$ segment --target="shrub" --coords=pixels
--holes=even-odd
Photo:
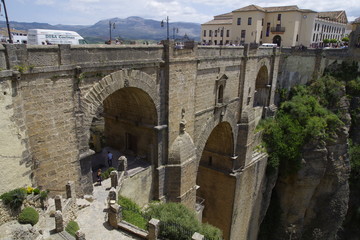
[[[36,195],[40,194],[40,190],[37,188],[36,187],[33,191],[34,194]]]
[[[69,233],[70,235],[75,236],[76,232],[80,229],[78,223],[75,221],[70,221],[67,225],[65,229],[65,231]]]
[[[35,189],[30,186],[29,186],[26,188],[27,194],[31,194],[33,191]]]
[[[34,208],[30,207],[25,207],[19,215],[18,219],[19,223],[24,224],[29,224],[34,225],[38,222],[39,218],[39,214],[38,213]]]
[[[290,93],[290,100],[282,103],[274,120],[263,121],[261,128],[264,128],[264,144],[269,154],[268,172],[280,166],[280,174],[287,175],[297,172],[301,166],[301,150],[305,143],[311,140],[329,140],[340,126],[344,125],[336,115],[320,105],[319,100],[326,104],[336,106],[337,102],[340,98],[335,92],[344,85],[337,83],[331,78],[329,83],[325,83],[327,78],[315,82],[308,88],[304,86],[294,88]],[[329,90],[329,88],[337,88],[334,90]]]
[[[45,200],[48,196],[48,192],[50,191],[46,190],[45,191],[41,191],[40,194],[40,198],[41,200]]]
[[[9,205],[11,209],[16,209],[20,207],[25,199],[27,195],[27,193],[26,189],[22,188],[19,188],[12,190],[1,195],[0,198],[1,199],[2,199],[5,205]]]
[[[139,206],[130,199],[120,196],[119,199],[118,204],[122,206],[122,215],[125,221],[126,221],[140,228],[145,229],[147,228],[147,221],[143,215]]]
[[[182,240],[189,239],[194,232],[198,232],[202,234],[209,239],[222,239],[222,235],[220,230],[208,224],[202,225],[197,219],[194,212],[185,207],[184,205],[176,203],[166,203],[164,204],[151,204],[147,210],[146,214],[150,217],[159,219],[161,223],[160,231],[160,235],[162,239],[173,239]],[[190,236],[186,234],[187,232]]]
[[[101,174],[101,176],[103,180],[109,178],[110,176],[111,171],[117,170],[113,167],[111,167],[109,168]]]

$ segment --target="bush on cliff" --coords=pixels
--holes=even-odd
[[[39,218],[39,214],[38,213],[34,208],[30,207],[25,207],[19,215],[18,219],[19,223],[24,224],[29,224],[34,225],[38,222]]]
[[[269,154],[269,171],[280,166],[280,173],[286,175],[297,172],[301,166],[301,148],[308,142],[312,140],[326,140],[330,138],[342,124],[340,120],[336,115],[319,104],[322,97],[314,97],[308,87],[302,86],[298,86],[291,91],[289,100],[282,103],[276,116],[273,121],[267,121],[264,127],[264,138],[265,145]],[[331,95],[332,91],[326,90],[326,86],[323,93]],[[333,87],[335,85],[331,84],[329,86]]]

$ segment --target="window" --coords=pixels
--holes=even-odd
[[[252,18],[250,16],[248,19],[248,25],[251,25],[252,23]]]
[[[221,29],[220,33],[220,37],[223,37],[224,31],[224,29]]]
[[[214,32],[215,37],[217,37],[218,31],[219,30],[215,30],[215,34]]]
[[[297,41],[299,41],[299,35],[297,33],[296,40]]]
[[[315,40],[315,36],[316,36],[314,32],[313,37],[313,41],[312,39],[313,43]]]
[[[227,30],[226,33],[226,37],[229,37],[230,35],[230,30]]]
[[[260,39],[264,38],[263,37],[263,32],[261,30],[260,35]]]
[[[212,156],[209,156],[208,161],[208,165],[211,166],[212,166]]]
[[[317,26],[317,22],[316,24],[315,22],[314,31],[316,31]]]
[[[205,38],[206,36],[206,30],[204,30],[203,35]]]
[[[264,18],[262,18],[262,22],[261,26],[265,25],[264,24]]]
[[[270,29],[270,23],[267,23],[266,36],[267,37],[269,37]]]
[[[320,25],[321,24],[318,24],[317,31],[319,31]]]
[[[237,25],[241,25],[241,18],[237,18]]]
[[[212,35],[212,30],[209,30],[209,37],[213,36]]]
[[[280,21],[281,21],[281,14],[278,14],[277,20]]]
[[[224,88],[223,85],[220,85],[218,89],[217,103],[223,103],[223,92]]]
[[[246,30],[241,30],[241,38],[245,38],[246,32]]]

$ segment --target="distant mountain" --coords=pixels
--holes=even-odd
[[[77,31],[82,36],[90,42],[102,42],[109,39],[109,22],[115,23],[115,28],[111,28],[112,35],[112,39],[119,38],[130,40],[153,40],[158,41],[166,38],[167,34],[166,26],[166,22],[164,23],[164,27],[161,27],[161,22],[149,19],[145,19],[133,16],[125,19],[115,18],[102,20],[90,26],[82,25],[52,25],[45,23],[38,23],[10,22],[10,27],[20,30],[25,30],[37,28],[42,29],[51,29]],[[197,23],[175,22],[171,22],[169,25],[169,36],[172,40],[175,34],[175,38],[181,38],[186,34],[188,37],[197,41],[200,39],[201,26]],[[0,27],[6,27],[6,23],[4,21],[0,21]]]

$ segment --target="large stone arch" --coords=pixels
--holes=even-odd
[[[231,124],[227,121],[220,121],[212,130],[203,149],[199,162],[196,183],[198,185],[197,194],[197,199],[203,200],[203,209],[202,220],[215,226],[221,229],[223,232],[224,239],[229,239],[235,192],[236,184],[236,179],[233,175],[234,169],[234,162],[235,158],[233,158],[234,150],[234,136]]]
[[[98,109],[103,103],[104,100],[114,92],[123,88],[132,87],[141,89],[147,94],[154,103],[159,122],[160,110],[160,98],[157,89],[156,80],[147,74],[139,70],[123,69],[106,76],[96,83],[81,97],[80,104],[81,102],[80,108],[82,115],[80,122],[82,129],[81,133],[79,137],[80,142],[79,147],[81,153],[86,153],[88,149],[88,141],[90,136],[89,131],[92,121]]]

